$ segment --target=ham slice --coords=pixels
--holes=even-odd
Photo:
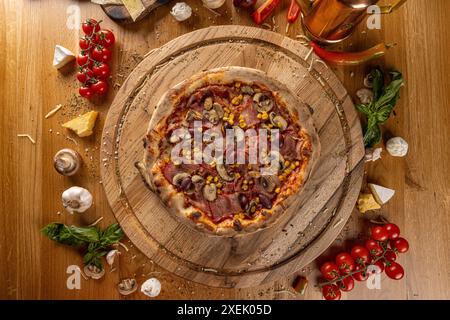
[[[172,183],[173,177],[177,174],[181,172],[182,171],[173,164],[174,163],[169,162],[162,168],[162,172],[165,178],[171,183]]]
[[[209,203],[210,209],[211,209],[211,213],[214,219],[219,219],[225,216],[231,215],[241,211],[241,208],[239,203],[237,194],[232,194],[230,195],[219,195],[216,200]]]
[[[251,97],[246,97],[245,99],[244,105],[245,105],[241,113],[244,119],[247,126],[248,127],[250,127],[259,123],[260,121],[261,120],[257,118],[257,112],[253,105]]]

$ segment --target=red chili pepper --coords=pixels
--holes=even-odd
[[[374,46],[366,50],[358,52],[349,52],[329,51],[321,47],[314,42],[310,42],[311,47],[313,48],[315,53],[322,59],[330,63],[337,65],[347,66],[351,66],[358,65],[363,63],[380,57],[384,55],[389,48],[395,46],[395,44],[389,44],[381,43]]]
[[[265,3],[260,6],[257,10],[253,12],[252,16],[255,23],[259,25],[263,23],[265,19],[269,16],[280,3],[280,0],[267,0]]]
[[[291,1],[287,14],[287,21],[290,23],[294,23],[297,19],[300,13],[301,9],[296,0],[291,0]]]

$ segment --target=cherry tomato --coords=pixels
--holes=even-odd
[[[92,51],[92,55],[93,59],[99,62],[108,62],[111,58],[111,52],[108,48],[101,46],[96,46]]]
[[[369,251],[372,257],[373,256],[379,256],[383,253],[383,249],[382,248],[378,243],[378,242],[372,239],[370,239],[366,241],[365,246]]]
[[[105,30],[102,30],[98,33],[99,41],[98,43],[106,47],[111,47],[115,42],[115,37],[112,31],[107,29],[103,29]]]
[[[404,270],[402,266],[396,262],[390,262],[388,266],[386,267],[385,271],[387,276],[392,279],[397,280],[399,280],[403,278],[404,274]]]
[[[393,250],[394,252],[403,253],[407,252],[409,248],[409,244],[406,239],[402,238],[398,238],[390,241],[390,246]]]
[[[83,86],[79,88],[79,92],[80,96],[87,98],[89,98],[93,96],[93,91],[90,87],[84,86]]]
[[[246,9],[253,9],[257,1],[255,0],[233,0],[233,5],[236,7],[238,7]]]
[[[100,25],[95,19],[89,18],[90,19],[86,19],[82,24],[82,28],[83,32],[87,35],[91,35],[94,31],[97,32],[100,30]]]
[[[369,267],[368,268],[368,273],[373,273],[380,274],[384,271],[385,267],[384,262],[383,262],[380,260],[379,260],[374,263],[371,263]]]
[[[79,46],[82,50],[86,50],[89,49],[90,43],[90,41],[86,38],[84,37],[79,40]]]
[[[109,66],[105,63],[101,62],[97,63],[95,63],[92,69],[93,73],[97,76],[97,78],[104,80],[107,79],[110,75],[110,70]]]
[[[386,261],[392,262],[396,261],[397,255],[391,250],[389,250],[385,253],[384,257]]]
[[[81,70],[77,72],[76,76],[79,82],[80,81],[82,83],[86,83],[89,79],[94,77],[94,73],[91,69],[87,68],[82,68]]]
[[[343,280],[338,282],[339,289],[345,292],[347,292],[353,290],[354,286],[354,279],[350,276],[348,276],[343,279]]]
[[[82,51],[78,54],[77,59],[77,61],[78,65],[84,67],[88,64],[89,58],[89,57],[87,53],[88,52]]]
[[[384,227],[380,226],[375,226],[370,229],[371,238],[377,241],[384,241],[388,240],[389,235],[387,230]]]
[[[337,278],[339,275],[339,270],[337,266],[334,263],[330,262],[325,262],[320,268],[320,270],[325,279],[329,280],[333,280]]]
[[[398,226],[394,224],[390,223],[384,225],[384,229],[388,232],[389,239],[396,239],[398,238],[400,234],[400,230]]]
[[[96,83],[92,84],[92,86],[91,87],[94,92],[100,95],[104,95],[107,93],[108,89],[108,85],[106,82],[102,80],[98,80]]]
[[[355,269],[355,271],[361,270],[358,272],[356,272],[352,275],[355,280],[358,281],[364,281],[368,279],[368,275],[365,269],[365,266],[359,265],[357,265]]]
[[[364,247],[359,245],[355,245],[351,250],[351,255],[355,261],[357,265],[363,265],[369,262],[370,258],[370,254],[368,250]]]
[[[354,270],[355,266],[355,262],[351,255],[346,252],[342,252],[337,255],[335,259],[336,264],[341,272],[345,274],[347,274]]]
[[[341,296],[341,293],[339,289],[336,285],[332,284],[333,285],[327,285],[323,286],[322,290],[323,296],[326,300],[340,300]]]

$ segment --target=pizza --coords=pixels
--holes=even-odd
[[[209,233],[225,236],[231,236],[260,229],[274,222],[302,191],[320,152],[320,144],[308,107],[296,99],[285,86],[258,70],[240,67],[226,67],[202,72],[184,81],[165,93],[158,103],[152,115],[144,141],[144,159],[138,166],[149,188],[158,195],[170,212],[183,222]]]

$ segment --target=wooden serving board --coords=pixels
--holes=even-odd
[[[102,180],[109,203],[117,219],[132,242],[153,261],[169,271],[193,281],[212,286],[227,287],[247,287],[269,282],[297,271],[314,259],[329,246],[344,226],[355,204],[362,183],[364,150],[360,123],[352,102],[345,89],[332,71],[323,64],[315,62],[309,72],[310,62],[304,60],[309,50],[296,41],[275,33],[258,28],[238,26],[221,26],[203,29],[184,35],[149,53],[124,82],[109,111],[104,128],[101,152],[110,156],[113,161],[107,166],[101,165]],[[295,95],[309,105],[321,140],[321,156],[315,169],[298,200],[271,226],[253,233],[227,238],[206,234],[181,223],[168,212],[156,196],[146,188],[134,164],[143,157],[143,138],[153,111],[162,94],[171,87],[203,70],[230,65],[250,67],[265,71],[270,76],[286,84]]]
[[[153,10],[165,4],[170,2],[172,0],[141,0],[142,4],[145,9],[139,15],[136,20],[133,20],[130,14],[127,9],[124,5],[111,4],[101,5],[102,8],[107,15],[113,20],[119,23],[132,23],[138,21],[142,19],[146,16]]]

